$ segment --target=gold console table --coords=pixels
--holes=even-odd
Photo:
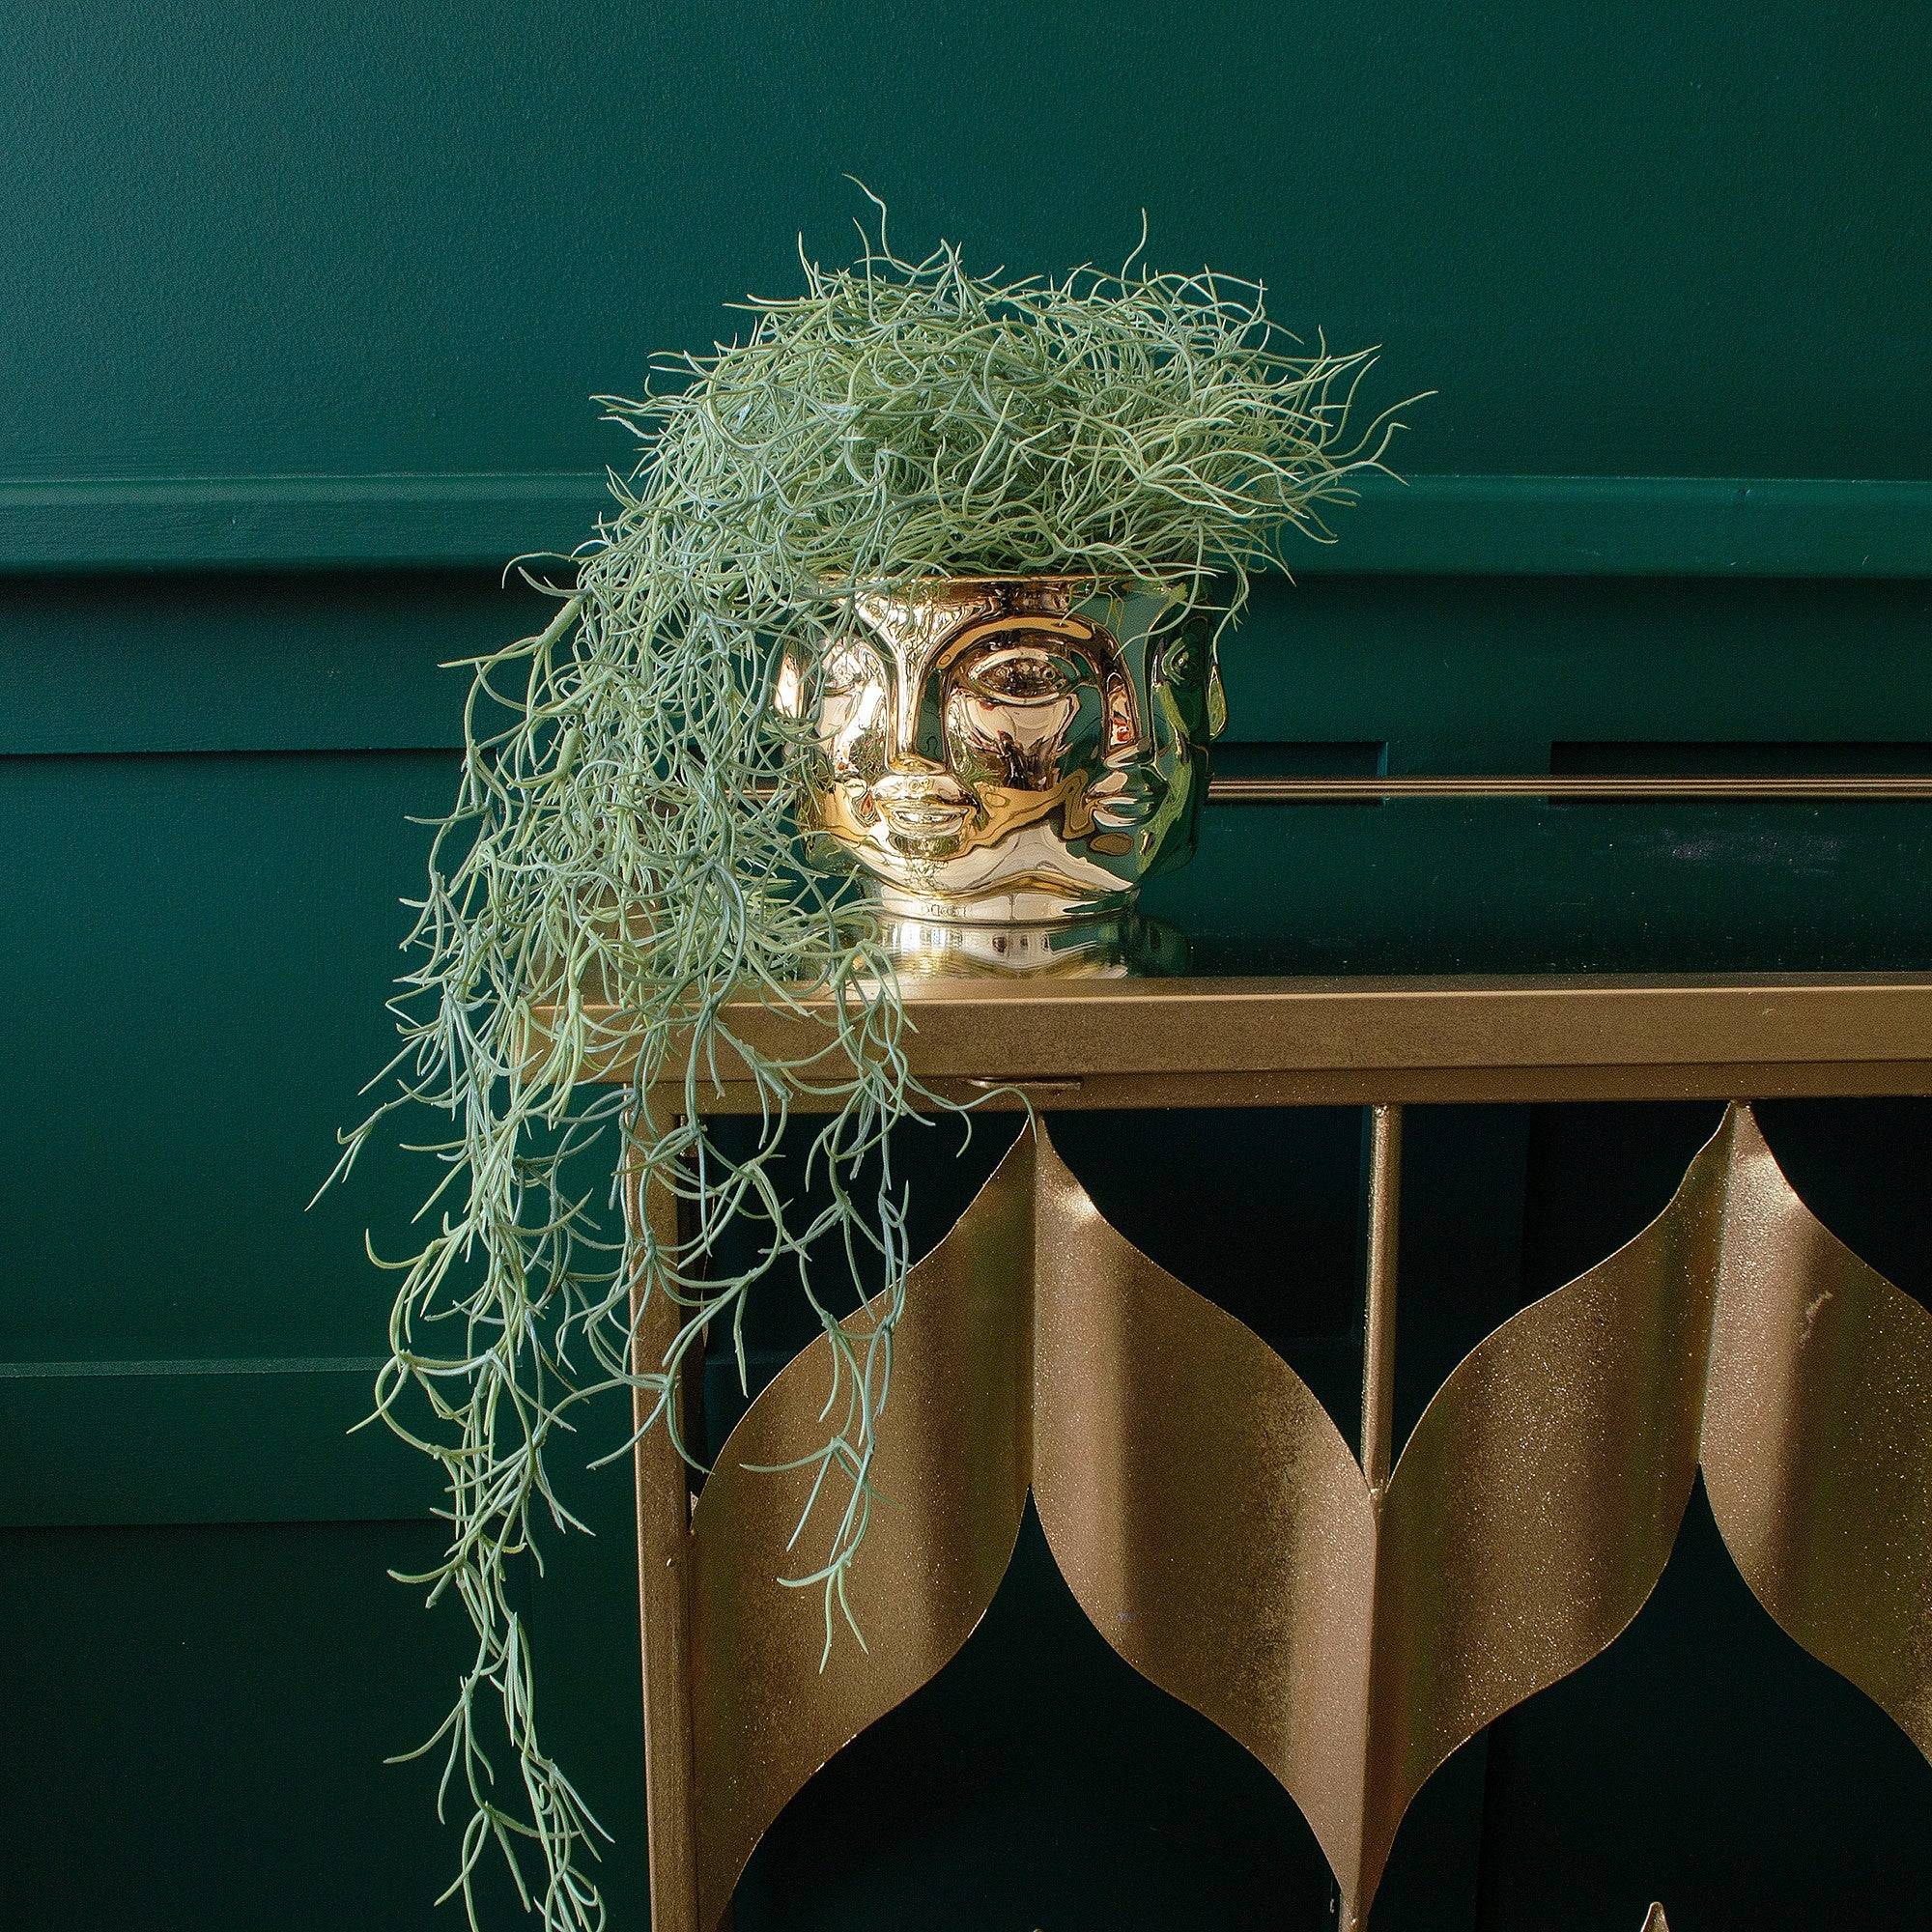
[[[1029,1492],[1073,1596],[1123,1659],[1247,1746],[1300,1805],[1337,1877],[1346,1927],[1362,1926],[1404,1809],[1438,1764],[1494,1718],[1599,1654],[1633,1619],[1661,1574],[1699,1468],[1721,1532],[1749,1588],[1791,1635],[1871,1695],[1932,1757],[1932,1318],[1833,1238],[1798,1200],[1758,1133],[1747,1103],[1759,1097],[1932,1094],[1932,978],[1885,974],[940,980],[908,988],[912,1070],[939,1094],[1035,1110],[1360,1104],[1373,1109],[1361,1435],[1352,1450],[1293,1370],[1254,1333],[1156,1266],[1104,1222],[1037,1122],[909,1282],[874,1476],[895,1506],[879,1513],[852,1580],[867,1646],[826,1643],[816,1595],[775,1587],[806,1478],[757,1473],[808,1447],[826,1381],[817,1342],[781,1372],[729,1436],[695,1506],[662,1427],[637,1447],[652,1921],[657,1932],[713,1932],[757,1838],[826,1758],[937,1672],[972,1633],[1007,1568]],[[1390,1467],[1403,1104],[1695,1098],[1733,1102],[1661,1217],[1618,1252],[1497,1327],[1452,1372]],[[802,1044],[813,1023],[747,1003],[730,1026],[778,1053]],[[645,1309],[639,1363],[660,1367],[679,1311]],[[669,1200],[633,1193],[629,1212],[674,1239]],[[706,1110],[755,1111],[756,1095],[725,1072]]]

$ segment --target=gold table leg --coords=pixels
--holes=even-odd
[[[699,1932],[696,1854],[688,1575],[691,1534],[686,1468],[661,1417],[645,1430],[654,1406],[646,1390],[634,1391],[634,1422],[640,1432],[635,1448],[651,1919],[652,1932]],[[659,1372],[682,1322],[682,1309],[663,1291],[644,1301],[639,1279],[633,1279],[635,1370],[640,1374]],[[661,1246],[676,1245],[677,1201],[661,1183],[644,1184],[634,1176],[625,1188],[626,1220],[634,1242],[647,1231]]]

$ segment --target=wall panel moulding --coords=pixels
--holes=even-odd
[[[1295,572],[1520,575],[1723,575],[1787,577],[1932,577],[1932,481],[1442,474],[1371,479],[1358,504],[1334,509],[1335,547],[1293,539],[1289,561]],[[135,569],[428,567],[495,568],[518,554],[567,551],[582,542],[612,500],[601,472],[512,472],[492,474],[270,475],[127,480],[89,478],[0,482],[0,570],[22,572]]]

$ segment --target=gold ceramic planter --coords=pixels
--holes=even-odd
[[[902,595],[860,595],[853,629],[812,667],[789,660],[781,672],[780,705],[811,726],[815,742],[804,827],[817,862],[852,864],[867,875],[884,919],[958,925],[1042,925],[1108,918],[1127,910],[1143,879],[1190,858],[1208,778],[1208,746],[1225,718],[1208,621],[1178,617],[1179,594],[1166,585],[1028,575],[1021,577],[934,579]]]

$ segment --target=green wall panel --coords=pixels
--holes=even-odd
[[[401,1218],[400,1158],[356,1191],[303,1209],[332,1164],[335,1127],[356,1116],[356,1091],[391,1050],[384,1001],[407,918],[396,902],[418,879],[425,836],[404,814],[439,809],[451,781],[448,754],[238,754],[0,759],[0,836],[14,859],[14,916],[0,934],[0,968],[10,991],[12,1102],[4,1120],[11,1285],[0,1314],[5,1353],[14,1359],[367,1355],[382,1335],[390,1284],[358,1257],[362,1226]]]
[[[541,626],[552,608],[520,584],[505,589],[495,573],[298,576],[30,577],[0,586],[0,754],[80,753],[406,751],[459,747],[468,672],[440,666],[485,652]]]
[[[435,1821],[436,1761],[391,1768],[383,1759],[419,1745],[442,1718],[467,1630],[453,1605],[426,1614],[421,1596],[384,1574],[433,1561],[437,1532],[425,1523],[0,1531],[0,1621],[9,1648],[8,1721],[0,1738],[0,1922],[11,1927],[199,1932],[220,1925],[308,1932],[446,1926],[461,1908],[433,1906],[455,1870],[453,1840]],[[641,1696],[634,1631],[599,1612],[635,1583],[621,1475],[589,1505],[603,1538],[578,1538],[560,1553],[536,1645],[545,1666],[548,1735],[575,1761],[585,1795],[619,1839],[603,1865],[618,1924],[643,1926],[640,1762],[635,1747]],[[506,1885],[489,1871],[480,1889],[490,1926],[528,1926]]]
[[[1393,771],[1545,770],[1551,743],[1589,741],[1932,741],[1932,586],[1925,582],[1861,583],[1679,581],[1335,578],[1290,584],[1267,579],[1227,655],[1232,739],[1389,742]]]

